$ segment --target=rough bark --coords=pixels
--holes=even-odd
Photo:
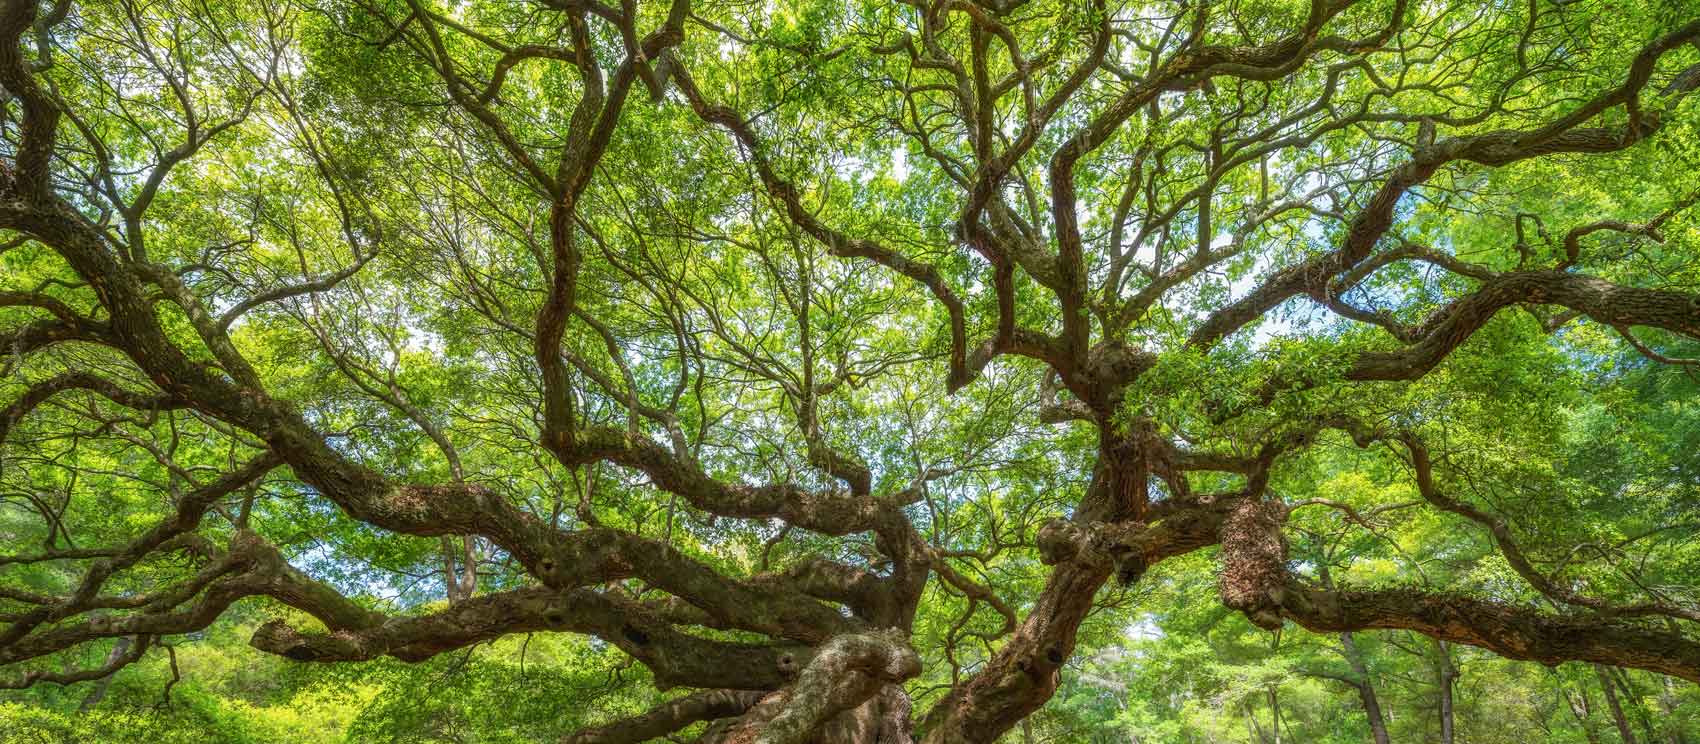
[[[871,633],[838,636],[821,647],[789,686],[769,695],[714,740],[718,744],[853,744],[863,742],[903,742],[909,739],[906,695],[899,685],[920,672],[920,661],[902,631],[889,630]]]
[[[1279,612],[1285,590],[1287,543],[1281,532],[1287,513],[1285,505],[1272,501],[1246,499],[1233,508],[1223,525],[1219,590],[1223,604],[1240,611],[1255,624],[1268,630],[1278,629],[1283,624]]]

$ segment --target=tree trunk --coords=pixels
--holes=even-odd
[[[1453,684],[1459,674],[1452,662],[1448,642],[1436,640],[1435,644],[1436,650],[1436,666],[1439,697],[1440,738],[1441,744],[1454,744]]]
[[[1201,514],[1195,517],[1167,518],[1151,529],[1129,528],[1112,561],[1088,540],[1077,544],[1063,539],[1051,551],[1041,546],[1041,560],[1054,567],[1030,612],[980,670],[935,703],[918,727],[919,738],[927,744],[976,744],[994,741],[1046,703],[1055,692],[1062,666],[1074,652],[1078,628],[1092,609],[1095,594],[1113,575],[1126,585],[1138,581],[1144,566],[1168,556],[1174,547],[1214,543],[1219,533],[1220,516]],[[1130,512],[1147,503],[1150,469],[1137,442],[1118,440],[1105,432],[1099,461],[1080,507],[1070,520],[1054,520],[1057,535],[1091,532],[1095,523],[1130,525]]]
[[[837,636],[818,649],[791,685],[767,695],[739,717],[715,725],[697,741],[704,744],[914,744],[911,700],[901,684],[921,672],[920,658],[908,644],[908,634],[893,629]]]
[[[1625,744],[1636,744],[1636,739],[1614,688],[1613,682],[1605,666],[1598,664],[1594,666],[1609,709],[1620,734],[1621,741]]]
[[[446,599],[452,605],[463,600],[460,590],[461,583],[456,565],[455,556],[456,549],[452,538],[446,535],[439,538],[442,563],[441,571]]]
[[[1353,632],[1341,632],[1342,653],[1356,680],[1355,686],[1365,711],[1370,727],[1374,744],[1390,744],[1390,738],[1377,695],[1362,654],[1356,645]],[[1332,578],[1328,560],[1325,558],[1317,562],[1319,577],[1325,589],[1332,591],[1336,589]]]
[[[1675,716],[1677,707],[1674,684],[1670,677],[1661,675],[1662,689],[1659,699],[1666,723],[1668,744],[1688,744],[1682,722]]]
[[[1255,710],[1248,702],[1244,707],[1247,723],[1248,730],[1254,734],[1256,741],[1262,744],[1271,744],[1269,737],[1262,727],[1256,716]]]
[[[1390,744],[1390,738],[1374,686],[1369,676],[1367,666],[1356,646],[1352,632],[1342,632],[1341,637],[1344,655],[1353,673],[1358,679],[1357,689],[1369,723],[1374,744]]]
[[[475,593],[477,577],[477,553],[474,538],[467,536],[462,536],[457,546],[455,539],[448,536],[441,536],[440,541],[442,556],[442,570],[446,597],[451,605],[471,598]]]
[[[1568,708],[1581,727],[1589,744],[1601,744],[1601,740],[1591,717],[1591,707],[1585,688],[1579,691],[1581,700],[1579,704],[1568,689],[1567,690],[1560,681],[1560,693],[1563,697]]]
[[[96,707],[104,698],[116,671],[98,680],[79,706],[78,710],[79,714],[86,713]],[[105,664],[109,666],[114,664],[127,653],[131,644],[131,636],[121,636],[116,639],[112,648],[107,657]]]
[[[1658,737],[1646,705],[1626,670],[1616,667],[1608,667],[1608,674],[1615,682],[1628,708],[1641,730],[1644,740],[1650,743],[1656,741]]]

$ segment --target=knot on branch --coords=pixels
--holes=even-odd
[[[312,661],[324,658],[345,658],[359,655],[350,653],[349,644],[342,639],[332,636],[308,635],[299,632],[280,619],[274,619],[261,626],[250,639],[250,645],[259,650],[278,655],[297,661]]]
[[[1085,540],[1085,534],[1080,526],[1071,521],[1063,519],[1052,519],[1045,523],[1038,532],[1036,538],[1036,546],[1042,563],[1046,565],[1054,565],[1073,559],[1079,552]]]
[[[1118,580],[1125,585],[1136,582],[1144,574],[1149,562],[1147,557],[1148,545],[1146,525],[1138,523],[1118,523],[1093,522],[1083,526],[1067,519],[1052,519],[1041,527],[1035,540],[1042,564],[1050,565],[1075,560],[1091,564],[1112,566]]]
[[[1256,625],[1268,630],[1280,629],[1282,622],[1280,611],[1284,594],[1284,583],[1286,575],[1287,545],[1281,530],[1288,514],[1285,506],[1275,501],[1246,499],[1233,507],[1224,522],[1221,533],[1221,569],[1219,579],[1219,595],[1226,606],[1239,610]]]

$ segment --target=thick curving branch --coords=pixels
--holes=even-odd
[[[560,744],[635,744],[660,738],[698,722],[709,721],[742,715],[765,697],[765,693],[741,690],[716,689],[702,691],[671,700],[641,714],[577,732],[562,739]]]
[[[11,664],[57,652],[94,640],[124,636],[165,636],[204,630],[238,600],[255,596],[267,596],[308,613],[331,628],[360,628],[380,621],[381,617],[290,566],[278,551],[253,532],[239,531],[232,537],[228,549],[217,552],[193,578],[161,594],[141,611],[117,616],[96,616],[58,625],[0,643],[0,664]]]
[[[1150,526],[1057,520],[1039,536],[1041,557],[1055,566],[1031,609],[981,670],[952,689],[929,710],[918,726],[919,739],[927,744],[963,744],[992,741],[1043,705],[1055,693],[1061,667],[1073,653],[1078,627],[1092,607],[1095,594],[1113,574],[1127,584],[1138,580],[1148,566],[1218,542],[1226,506],[1239,496],[1214,500],[1211,504],[1177,510]]]
[[[19,140],[13,153],[13,162],[0,167],[0,193],[9,199],[38,204],[50,199],[52,181],[48,165],[54,156],[60,109],[36,78],[31,64],[24,58],[22,36],[37,27],[40,0],[7,0],[0,7],[0,88],[21,103],[23,115]]]
[[[84,372],[68,372],[34,384],[0,411],[0,444],[4,443],[10,431],[33,410],[57,394],[71,390],[84,390],[93,392],[119,405],[142,411],[156,411],[187,408],[188,401],[168,395],[151,395],[134,392],[96,375]]]
[[[192,491],[179,501],[174,513],[126,545],[111,551],[104,551],[83,575],[76,588],[68,596],[41,603],[37,607],[14,618],[0,635],[0,657],[43,624],[57,622],[112,603],[101,600],[99,593],[112,576],[139,563],[195,529],[214,502],[262,477],[278,465],[278,459],[265,452],[234,471]]]
[[[365,661],[385,655],[412,662],[510,634],[537,632],[572,632],[596,636],[621,649],[652,671],[659,686],[719,687],[742,690],[773,690],[787,683],[811,654],[810,646],[794,643],[742,643],[712,640],[685,633],[632,601],[611,593],[585,589],[563,592],[538,587],[473,597],[435,613],[411,617],[378,618],[357,627],[333,628],[331,633],[303,633],[276,619],[259,628],[249,642],[255,648],[299,661],[320,662]]]
[[[1435,312],[1413,331],[1414,343],[1402,350],[1389,352],[1367,352],[1356,358],[1344,375],[1349,381],[1408,380],[1422,377],[1503,309],[1523,303],[1555,305],[1614,327],[1645,326],[1658,328],[1700,339],[1700,294],[1646,289],[1620,285],[1602,279],[1556,271],[1527,271],[1502,274],[1486,280],[1480,289]]]
[[[0,679],[0,689],[24,689],[42,682],[64,686],[81,682],[105,679],[123,668],[140,660],[152,643],[152,637],[144,635],[127,644],[123,638],[116,642],[121,646],[115,648],[101,666],[71,671],[27,670],[10,679]]]
[[[1553,665],[1569,661],[1584,661],[1657,672],[1700,683],[1700,643],[1684,634],[1595,615],[1557,615],[1473,597],[1397,589],[1323,591],[1288,582],[1280,609],[1284,616],[1313,632],[1336,632],[1381,629],[1412,630],[1434,638],[1485,648],[1504,657]]]

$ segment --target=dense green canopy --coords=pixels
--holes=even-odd
[[[0,689],[0,741],[817,742],[1691,742],[1700,737],[1700,55],[1700,11],[1691,0],[644,0],[0,0]]]

